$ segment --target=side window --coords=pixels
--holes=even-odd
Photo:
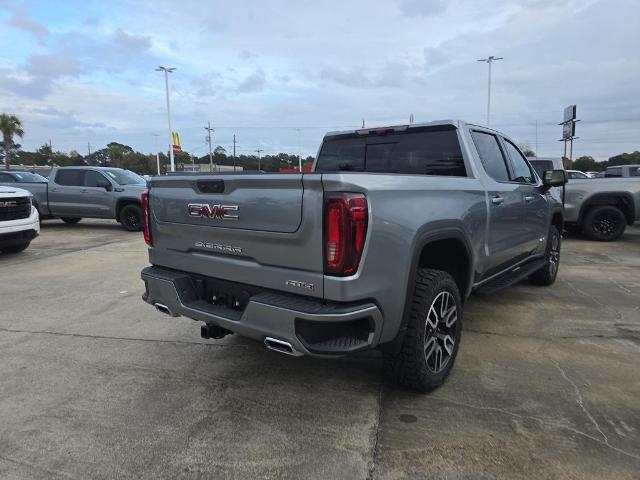
[[[84,182],[84,186],[89,187],[103,187],[108,180],[100,173],[96,171],[91,170],[87,170],[85,173]]]
[[[14,183],[15,181],[15,179],[11,175],[3,173],[0,173],[0,182],[5,183]]]
[[[526,161],[515,145],[508,140],[504,139],[507,153],[511,161],[514,172],[514,181],[522,183],[535,183],[535,179],[531,170]]]
[[[629,174],[631,176],[636,177],[640,177],[640,167],[630,167]]]
[[[84,171],[80,170],[59,170],[56,175],[55,179],[55,183],[66,186],[84,186]]]
[[[472,136],[478,152],[485,169],[489,176],[496,180],[505,182],[509,181],[509,175],[505,161],[496,136],[488,133],[477,131],[472,131]]]

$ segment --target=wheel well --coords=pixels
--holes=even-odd
[[[458,239],[453,238],[434,241],[427,244],[423,247],[419,260],[418,268],[430,268],[444,271],[452,275],[458,287],[463,301],[466,295],[470,280],[470,261],[469,254],[466,247],[462,241]]]
[[[123,208],[128,205],[133,204],[139,206],[141,206],[141,202],[133,199],[124,199],[119,201],[118,202],[116,206],[116,221],[120,222],[120,215]]]
[[[634,205],[632,200],[625,194],[605,194],[596,196],[588,201],[588,203],[583,207],[583,211],[580,217],[581,224],[585,215],[593,208],[606,205],[617,207],[623,212],[629,225],[633,223],[635,218]]]

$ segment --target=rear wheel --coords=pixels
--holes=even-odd
[[[142,231],[142,212],[140,206],[133,204],[124,206],[120,214],[120,222],[123,227],[128,231]]]
[[[81,217],[61,217],[61,220],[68,224],[73,224],[78,223],[81,219]]]
[[[421,392],[427,392],[433,390],[442,384],[448,376],[453,366],[460,342],[462,327],[462,308],[460,294],[456,283],[451,275],[443,271],[430,269],[419,269],[417,275],[410,307],[411,311],[405,336],[399,352],[384,354],[387,373],[396,383]]]
[[[558,228],[553,225],[551,225],[548,236],[548,240],[546,250],[546,256],[547,262],[544,267],[530,275],[529,278],[530,282],[535,285],[546,286],[553,284],[555,281],[558,273],[560,257],[561,241],[561,236]]]
[[[593,208],[586,214],[583,226],[583,231],[588,238],[599,241],[612,241],[618,239],[624,232],[626,228],[626,218],[623,212],[619,208],[609,205],[604,205]]]
[[[30,242],[25,242],[27,243],[23,243],[16,245],[14,245],[9,247],[5,247],[1,249],[3,253],[12,254],[19,253],[25,250],[30,244]]]

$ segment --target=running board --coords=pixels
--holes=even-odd
[[[548,259],[539,259],[517,267],[482,285],[474,292],[480,295],[487,295],[495,293],[511,286],[521,281],[544,266],[548,263]]]

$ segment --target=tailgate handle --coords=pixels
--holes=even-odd
[[[214,193],[224,193],[225,187],[223,180],[198,180],[197,183],[197,187],[200,192],[209,194]]]

